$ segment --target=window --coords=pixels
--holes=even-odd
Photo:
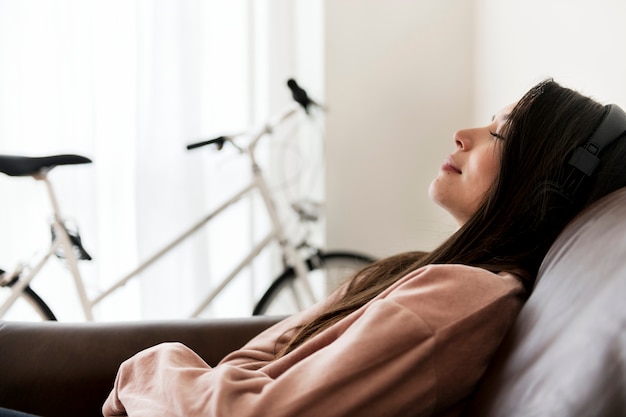
[[[61,0],[53,2],[0,1],[0,139],[0,153],[38,156],[73,152],[92,158],[95,164],[55,169],[50,175],[58,193],[62,211],[78,224],[86,248],[96,261],[82,264],[82,272],[93,293],[114,281],[212,208],[245,179],[245,168],[234,154],[213,154],[208,151],[186,152],[186,143],[257,124],[290,99],[283,82],[290,76],[303,76],[318,93],[322,90],[320,40],[321,2],[306,2],[237,0],[168,2],[152,1]],[[201,233],[103,303],[97,315],[98,320],[183,317],[190,303],[211,284],[207,276],[225,269],[242,249],[236,242],[241,236],[251,242],[264,225],[254,210],[255,202],[247,199],[206,233]],[[2,232],[0,268],[8,269],[48,241],[44,221],[49,212],[44,187],[29,178],[12,178],[1,175],[0,182],[4,200],[0,222]],[[63,321],[83,318],[69,277],[56,265],[32,284]],[[263,290],[247,281],[237,282],[210,313],[214,315],[246,315],[251,311],[253,299]],[[259,268],[268,269],[271,262],[265,260]],[[303,57],[301,45],[308,47],[308,55]]]

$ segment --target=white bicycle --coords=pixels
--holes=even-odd
[[[286,228],[277,211],[275,199],[255,155],[256,146],[261,139],[270,134],[280,125],[300,112],[307,111],[314,103],[294,80],[289,80],[288,85],[296,102],[261,128],[245,134],[249,139],[245,147],[240,146],[235,139],[243,135],[224,136],[190,145],[188,150],[214,144],[219,151],[226,145],[232,145],[248,158],[253,180],[218,207],[208,213],[165,246],[92,299],[88,296],[79,267],[79,261],[89,261],[91,257],[84,248],[80,234],[68,225],[63,217],[48,173],[57,166],[91,163],[88,158],[78,155],[58,155],[39,157],[14,156],[0,155],[0,171],[10,176],[29,176],[44,183],[47,189],[52,210],[51,233],[51,244],[45,253],[32,261],[17,266],[13,271],[7,272],[0,270],[0,319],[11,320],[56,320],[55,315],[41,296],[34,291],[30,285],[46,263],[56,258],[64,262],[73,279],[84,315],[87,320],[94,320],[94,307],[207,224],[242,198],[255,190],[259,192],[271,224],[270,231],[204,298],[191,312],[190,317],[198,317],[224,288],[272,242],[277,242],[284,267],[283,272],[275,279],[255,306],[252,314],[291,314],[307,307],[325,297],[358,270],[373,262],[373,257],[352,251],[326,251],[309,243],[307,239],[295,243],[286,233]],[[318,214],[305,202],[295,202],[291,204],[302,223],[318,221]]]

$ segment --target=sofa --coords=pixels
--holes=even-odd
[[[626,416],[626,189],[622,189],[602,199],[571,222],[553,245],[542,264],[535,288],[472,397],[466,411],[467,416],[493,417],[542,416]],[[277,317],[252,317],[232,319],[161,321],[124,323],[38,323],[0,322],[0,407],[11,408],[45,416],[98,416],[103,402],[111,388],[119,364],[138,351],[163,341],[179,341],[191,347],[211,365],[261,331],[277,321]]]

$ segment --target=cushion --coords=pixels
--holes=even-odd
[[[600,200],[582,213],[568,225],[551,248],[542,264],[534,290],[509,334],[504,341],[470,404],[467,415],[487,417],[494,416],[626,416],[626,189],[621,189]]]

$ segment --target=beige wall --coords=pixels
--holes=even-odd
[[[486,114],[490,115],[494,108],[514,99],[544,77],[553,77],[556,81],[592,96],[603,102],[616,102],[626,108],[626,24],[626,2],[622,0],[524,0],[475,0],[476,18],[476,45],[475,49],[476,79],[475,115],[478,120]]]
[[[470,122],[472,114],[473,47],[471,0],[440,0],[436,2],[404,0],[385,2],[378,0],[335,0],[325,2],[326,72],[326,97],[328,105],[326,147],[327,240],[329,248],[359,249],[380,256],[412,249],[430,249],[454,229],[452,219],[428,199],[427,188],[447,154],[453,150],[452,132]]]

